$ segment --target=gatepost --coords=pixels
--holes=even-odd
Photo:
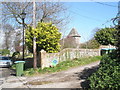
[[[45,66],[46,68],[46,56],[47,54],[45,50],[44,52],[43,48],[40,52],[40,63],[42,70]]]

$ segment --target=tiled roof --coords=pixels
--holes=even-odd
[[[68,35],[68,36],[77,37],[81,37],[75,28],[72,28],[72,29]]]

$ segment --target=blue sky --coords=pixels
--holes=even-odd
[[[81,41],[79,42],[84,42],[92,38],[94,33],[94,29],[96,28],[100,28],[109,27],[110,25],[114,26],[113,25],[112,21],[109,21],[117,15],[118,11],[118,2],[103,2],[99,3],[95,2],[68,2],[64,3],[67,8],[68,6],[68,9],[67,14],[68,12],[70,16],[70,20],[71,19],[69,24],[67,25],[68,29],[66,32],[66,36],[74,26],[81,36]]]
[[[106,2],[96,3],[100,1],[96,0],[93,0],[94,1],[97,1],[95,2],[91,2],[92,1],[92,0],[90,0],[90,2],[75,2],[71,1],[73,2],[67,2],[64,3],[65,7],[67,7],[68,8],[67,13],[68,15],[69,13],[70,19],[70,23],[66,26],[67,28],[65,34],[65,35],[69,35],[68,34],[73,27],[76,28],[76,29],[81,36],[81,38],[80,42],[85,42],[93,37],[94,33],[94,29],[96,28],[100,28],[109,27],[111,25],[113,25],[112,21],[110,22],[111,19],[115,17],[118,12],[118,2]],[[111,0],[114,1],[116,0]],[[102,25],[103,24],[105,25]]]

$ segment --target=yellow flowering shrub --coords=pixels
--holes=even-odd
[[[31,51],[32,53],[33,47],[33,39],[34,35],[36,37],[37,51],[41,51],[39,50],[43,49],[47,52],[54,53],[54,52],[58,52],[60,49],[59,40],[60,42],[61,34],[56,26],[51,23],[38,22],[38,23],[35,29],[30,26],[28,26],[28,28],[26,30],[26,44],[28,47],[29,51]]]

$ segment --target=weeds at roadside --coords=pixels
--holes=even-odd
[[[43,74],[57,72],[69,69],[69,68],[76,67],[81,65],[85,65],[93,62],[98,61],[101,59],[101,56],[97,56],[93,57],[89,57],[83,58],[72,60],[70,60],[64,61],[58,64],[54,67],[47,67],[43,69],[39,68],[35,69],[31,68],[24,71],[24,75],[31,76],[39,74]]]

